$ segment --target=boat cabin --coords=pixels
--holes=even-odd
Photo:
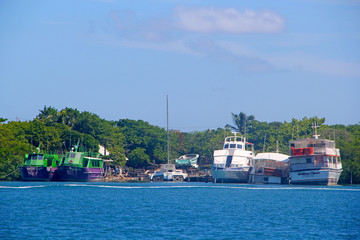
[[[341,164],[340,153],[339,149],[336,149],[334,141],[325,139],[303,139],[303,140],[290,141],[290,152],[291,156],[290,160],[291,164],[291,170],[295,171],[300,169],[321,168],[341,168]]]
[[[33,154],[25,155],[23,166],[28,166],[47,167],[57,167],[57,166],[59,163],[59,159],[57,155],[43,154],[36,153],[38,154]]]
[[[64,157],[62,161],[62,165],[72,166],[76,167],[80,167],[99,168],[103,168],[103,160],[99,158],[93,157],[88,157],[86,153],[82,152],[70,152],[68,153],[67,153],[66,157]]]
[[[225,138],[223,149],[237,149],[242,150],[253,151],[254,149],[254,144],[246,142],[245,139],[245,138],[237,136],[230,136]]]

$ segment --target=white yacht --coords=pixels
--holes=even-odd
[[[230,136],[226,137],[224,142],[223,149],[219,150],[215,150],[213,155],[214,157],[212,166],[211,171],[213,182],[218,183],[247,183],[249,180],[249,175],[252,165],[252,160],[254,157],[253,144],[247,143],[244,137],[238,136]]]
[[[290,184],[301,184],[324,185],[336,185],[342,172],[342,167],[339,149],[335,148],[335,141],[324,139],[320,139],[316,132],[316,126],[314,126],[315,130],[314,138],[292,141],[290,143],[290,150],[291,154],[290,159],[290,170],[289,174],[290,180]]]
[[[253,160],[253,168],[250,174],[250,182],[252,183],[275,184],[288,183],[287,178],[288,180],[289,168],[289,156],[287,155],[276,152],[264,152],[262,153],[258,153]]]
[[[187,179],[188,175],[188,174],[183,171],[183,170],[175,168],[175,164],[163,164],[162,163],[161,168],[159,171],[155,171],[155,173],[150,177],[152,181],[156,182],[161,181],[184,181]]]

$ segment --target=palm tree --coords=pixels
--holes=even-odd
[[[37,116],[36,118],[41,120],[45,120],[45,122],[52,125],[56,122],[58,121],[58,111],[57,109],[50,106],[48,107],[45,105],[43,110],[40,110],[40,112]]]
[[[246,133],[246,126],[250,123],[255,120],[255,119],[254,115],[247,116],[245,113],[241,112],[238,114],[231,113],[232,115],[233,121],[235,125],[236,126],[234,126],[227,124],[225,127],[237,132],[238,132],[243,135],[247,134]]]

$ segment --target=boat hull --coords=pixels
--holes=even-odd
[[[252,175],[251,173],[251,181],[249,182],[256,184],[281,184],[286,181],[282,179],[285,179],[281,177],[268,175],[256,174]]]
[[[338,181],[342,171],[342,169],[315,169],[313,170],[308,170],[292,171],[289,173],[290,179],[290,184],[309,185],[336,185]]]
[[[63,166],[59,166],[58,169],[54,178],[55,181],[63,181],[82,182],[99,181],[103,180],[104,176],[104,169],[102,168],[95,168],[81,167]]]
[[[193,167],[197,167],[197,161],[196,159],[194,160],[176,160],[175,165],[176,163],[176,168],[180,168]]]
[[[23,166],[21,167],[19,167],[20,172],[22,176],[23,181],[51,181],[57,168],[47,167],[24,166]]]
[[[251,169],[250,167],[246,167],[244,168],[212,168],[211,171],[212,175],[212,179],[214,183],[248,183],[249,181],[249,174]]]
[[[161,171],[161,173],[156,173],[152,176],[151,180],[155,182],[160,182],[164,181],[164,175]]]

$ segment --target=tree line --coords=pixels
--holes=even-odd
[[[35,151],[36,147],[40,146],[43,151],[54,153],[61,155],[66,153],[74,145],[79,141],[81,147],[90,152],[98,152],[100,144],[110,151],[109,156],[103,156],[114,160],[113,164],[119,166],[126,166],[132,168],[146,168],[167,162],[167,133],[165,129],[150,124],[142,120],[121,119],[117,121],[109,121],[101,118],[97,115],[86,111],[81,112],[77,109],[67,108],[60,110],[45,106],[32,121],[8,121],[4,118],[0,118],[0,180],[17,180],[21,178],[18,168],[22,163],[25,154]],[[360,125],[325,125],[325,118],[314,117],[299,119],[294,119],[290,122],[260,122],[253,116],[241,112],[237,114],[231,113],[231,123],[217,129],[192,132],[185,132],[170,130],[170,159],[175,159],[182,155],[193,153],[200,155],[199,164],[204,167],[211,167],[213,150],[222,148],[224,138],[233,132],[237,132],[246,137],[247,141],[253,143],[256,152],[273,152],[277,150],[282,153],[289,154],[289,141],[297,139],[310,138],[315,134],[312,126],[315,122],[319,125],[318,133],[323,138],[335,140],[336,145],[340,150],[344,170],[338,183],[350,183],[351,179],[353,183],[360,183]]]

